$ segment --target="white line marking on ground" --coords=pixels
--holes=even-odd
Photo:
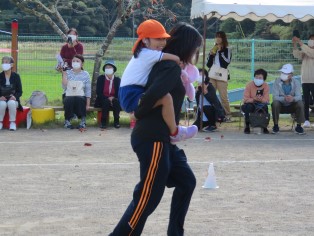
[[[107,142],[105,140],[101,141],[97,141],[93,140],[92,141],[86,140],[70,141],[53,140],[49,141],[4,141],[0,142],[0,144],[32,144],[37,143],[35,144],[54,143],[83,143],[87,142],[92,143],[103,143]],[[308,141],[314,141],[314,139],[303,138],[293,139],[285,138],[287,139],[274,139],[270,138],[252,139],[244,139],[238,138],[234,139],[230,139],[223,137],[225,138],[211,138],[211,140],[231,141],[303,141],[301,142]],[[195,140],[203,140],[208,142],[209,141],[204,138],[192,138]]]
[[[127,163],[45,163],[41,164],[37,163],[23,164],[24,163],[8,164],[0,164],[0,167],[22,167],[27,166],[25,167],[32,166],[92,166],[96,165],[111,166],[118,165],[123,166],[134,165],[138,165],[138,162],[129,162]],[[314,159],[294,159],[290,160],[247,160],[231,161],[225,160],[227,161],[217,161],[213,163],[217,163],[230,164],[243,163],[275,163],[296,162],[314,162]],[[195,161],[197,162],[187,162],[190,164],[208,164],[212,162],[213,161],[199,162]]]

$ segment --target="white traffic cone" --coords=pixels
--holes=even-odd
[[[217,186],[215,173],[213,163],[210,163],[208,170],[208,174],[205,182],[203,186],[203,188],[212,189],[216,189],[220,187],[218,186]]]

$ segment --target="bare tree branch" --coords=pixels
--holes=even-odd
[[[31,15],[33,15],[47,22],[54,30],[57,34],[58,33],[65,41],[67,37],[66,36],[56,23],[55,23],[49,15],[38,11],[35,9],[28,6],[27,4],[33,3],[34,4],[38,3],[38,0],[32,1],[34,0],[10,0],[10,1],[23,11]]]

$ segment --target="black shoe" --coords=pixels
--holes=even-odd
[[[301,135],[305,134],[303,128],[299,125],[297,125],[296,129],[295,127],[295,132],[300,135]]]
[[[275,134],[279,133],[279,126],[278,125],[274,125],[272,129],[272,133]]]
[[[115,123],[114,124],[115,129],[116,128],[120,128],[120,124],[117,122]]]
[[[100,126],[101,129],[106,129],[107,127],[107,125],[102,123]]]
[[[269,134],[269,132],[267,128],[263,128],[263,133],[265,134]]]
[[[208,132],[215,132],[217,130],[217,126],[208,126],[204,128],[203,127],[203,131]]]
[[[250,128],[249,127],[245,127],[244,132],[246,134],[250,134]]]

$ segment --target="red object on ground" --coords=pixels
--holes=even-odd
[[[25,106],[23,106],[23,111],[21,111],[17,110],[16,119],[16,126],[18,127],[20,123],[24,123],[26,124],[27,119],[27,115],[30,110],[30,108]],[[9,128],[10,123],[9,118],[9,113],[7,109],[3,120],[3,127],[5,128]]]

